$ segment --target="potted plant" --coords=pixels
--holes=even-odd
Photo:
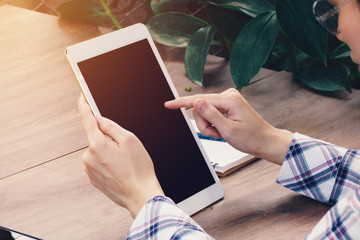
[[[186,48],[184,61],[186,72],[190,80],[202,86],[204,85],[203,73],[207,55],[211,46],[217,46],[221,48],[224,57],[230,61],[230,69],[231,75],[238,89],[246,86],[262,67],[278,71],[284,70],[293,72],[295,78],[300,80],[311,88],[322,91],[328,91],[345,90],[351,93],[351,87],[359,81],[360,74],[355,64],[350,60],[350,50],[347,45],[340,42],[333,36],[329,36],[315,20],[312,11],[313,0],[202,0],[198,1],[188,0],[152,0],[144,3],[151,7],[154,15],[147,20],[147,26],[154,40],[159,43],[170,46]],[[103,0],[99,0],[100,4],[86,0],[70,0],[74,4],[79,4],[77,8],[89,10],[86,17],[98,25],[107,15],[112,19],[111,12]],[[200,18],[186,12],[190,5],[203,9],[203,14]],[[62,17],[66,16],[64,9],[60,6],[58,10]],[[83,7],[87,4],[93,7]],[[120,27],[114,21],[115,26]]]

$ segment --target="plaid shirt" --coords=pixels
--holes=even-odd
[[[306,239],[360,239],[360,153],[356,150],[350,150],[328,143],[310,138],[300,134],[296,133],[293,139],[282,167],[277,182],[290,189],[309,197],[328,204],[334,205],[320,221],[311,232]]]
[[[334,205],[313,229],[306,239],[360,239],[360,155],[357,150],[349,150],[296,133],[293,139],[285,160],[281,169],[277,182],[288,188],[307,196],[322,202]],[[176,206],[172,200],[163,196],[157,196],[152,199],[143,207],[132,225],[128,235],[128,239],[213,239],[193,220],[184,212]]]

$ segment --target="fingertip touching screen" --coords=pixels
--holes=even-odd
[[[102,116],[106,117],[114,121],[124,128],[134,133],[141,141],[152,158],[157,176],[165,194],[177,203],[210,186],[215,183],[214,179],[194,138],[180,110],[169,110],[164,107],[164,102],[175,98],[153,52],[148,41],[145,39],[77,63],[79,68]]]

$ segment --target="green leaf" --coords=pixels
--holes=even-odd
[[[170,12],[156,15],[149,19],[147,26],[151,34],[153,39],[157,42],[168,46],[181,47],[186,47],[188,44],[193,34],[199,29],[206,26],[209,26],[209,24],[199,18],[184,13],[180,13]]]
[[[97,4],[92,1],[86,0],[70,0],[63,3],[58,6],[57,10],[58,14],[61,18],[79,22],[94,24],[98,25],[102,23],[106,17],[106,14],[102,6]]]
[[[151,0],[151,6],[154,13],[157,14],[167,12],[185,12],[187,4],[188,4],[189,0]]]
[[[214,27],[208,26],[200,29],[193,35],[185,52],[185,69],[187,74],[191,81],[203,87],[203,74],[207,56],[213,39],[215,34]]]
[[[308,55],[302,52],[301,52],[297,54],[296,55],[296,61],[299,65],[299,67],[302,67],[303,63],[303,62],[307,62],[304,60],[306,60],[310,57]]]
[[[342,43],[344,44],[339,45],[332,53],[330,57],[335,59],[342,58],[350,57],[351,50],[350,49],[346,43]]]
[[[345,65],[338,61],[334,60],[330,60],[327,67],[320,63],[313,66],[305,69],[296,76],[304,83],[310,87],[317,90],[324,91],[335,91],[344,89],[351,93],[350,81],[349,83],[349,77],[350,71]]]
[[[286,46],[285,46],[280,43],[275,43],[270,55],[263,66],[263,68],[267,68],[276,71],[293,71],[292,66],[290,58],[288,54],[286,54]],[[309,57],[308,55],[302,52],[297,52],[294,56],[300,68],[303,65],[309,65],[308,61],[307,61]]]
[[[252,77],[256,75],[266,61],[274,45],[276,39],[279,33],[279,25],[274,11],[270,11],[259,15],[247,24],[240,33],[235,42],[232,51],[230,61],[230,71],[233,79],[236,85],[239,89],[248,84]]]
[[[218,7],[211,5],[207,5],[206,10],[210,21],[219,33],[231,42],[234,42],[236,38],[242,29],[252,18],[245,14],[239,12]]]
[[[245,0],[241,1],[231,0],[211,0],[213,1],[208,1],[208,3],[216,6],[224,8],[242,12],[252,17],[255,17],[260,14],[266,11],[275,10],[273,5],[271,4],[266,0]]]
[[[295,47],[317,60],[325,64],[327,60],[326,56],[328,47],[327,34],[315,20],[312,11],[313,0],[276,0],[276,12],[279,23],[285,35]]]
[[[158,10],[160,5],[160,0],[151,0],[150,5],[152,10],[154,14],[158,14]]]

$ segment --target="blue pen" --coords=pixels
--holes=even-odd
[[[197,133],[198,137],[201,139],[211,140],[216,141],[226,142],[226,140],[221,137],[222,138],[216,138],[208,136],[206,136],[198,132]]]

